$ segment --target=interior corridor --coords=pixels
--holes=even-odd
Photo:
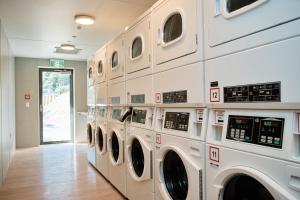
[[[7,178],[3,186],[0,190],[0,200],[38,200],[42,199],[49,200],[90,200],[100,199],[103,200],[114,200],[123,199],[121,195],[101,176],[98,175],[96,170],[91,165],[87,164],[87,159],[86,155],[87,149],[87,144],[60,144],[56,145],[46,145],[38,147],[25,149],[17,149],[14,159],[8,173]]]

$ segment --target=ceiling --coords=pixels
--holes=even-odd
[[[70,60],[85,60],[93,53],[104,44],[111,39],[135,19],[155,3],[158,0],[0,0],[0,18],[10,42],[10,44],[16,57],[49,58],[56,58]],[[89,14],[96,18],[95,24],[91,26],[83,26],[79,30],[73,19],[76,14]],[[82,49],[77,55],[61,54],[54,53],[56,47],[68,42],[75,44],[77,48]]]

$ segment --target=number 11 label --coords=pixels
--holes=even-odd
[[[215,147],[209,146],[209,159],[212,161],[220,163],[219,162],[219,148]]]

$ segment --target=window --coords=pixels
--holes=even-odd
[[[113,51],[112,58],[112,68],[115,68],[118,64],[118,53],[116,50],[114,53]]]
[[[227,0],[227,9],[229,13],[232,12],[233,12],[244,7],[249,5],[259,0]]]
[[[98,73],[99,75],[103,73],[103,64],[101,60],[98,62]]]
[[[141,55],[142,53],[142,38],[140,37],[136,37],[138,38],[135,38],[132,44],[132,56],[131,54],[132,59],[133,59]]]
[[[164,42],[167,43],[172,41],[178,38],[182,35],[182,16],[178,13],[174,13],[176,14],[171,15],[166,22],[164,26],[163,39]]]

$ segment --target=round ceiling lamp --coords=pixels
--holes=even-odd
[[[95,18],[91,16],[87,15],[76,15],[74,18],[74,19],[77,24],[84,25],[90,25],[94,24],[95,20]]]
[[[59,47],[64,50],[69,51],[75,50],[75,45],[69,44],[63,44]]]

